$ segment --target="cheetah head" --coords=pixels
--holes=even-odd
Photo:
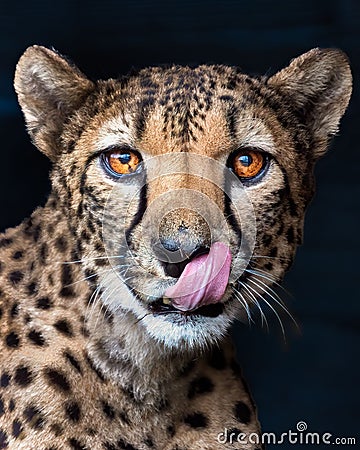
[[[224,335],[234,318],[242,318],[267,301],[276,313],[277,300],[271,286],[280,279],[291,264],[297,245],[301,243],[304,213],[313,193],[313,169],[315,161],[324,153],[348,104],[351,92],[351,75],[347,59],[341,51],[314,49],[292,61],[290,65],[271,77],[251,78],[235,68],[221,65],[190,67],[149,68],[119,79],[93,82],[57,53],[42,47],[35,46],[28,49],[20,60],[16,71],[15,86],[33,143],[53,161],[51,200],[56,199],[73,233],[88,281],[93,283],[94,293],[91,300],[98,302],[121,322],[126,317],[131,326],[141,327],[150,336],[169,347],[198,347],[217,340]]]

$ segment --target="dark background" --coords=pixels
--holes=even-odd
[[[360,107],[358,89],[360,38],[360,2],[355,0],[251,1],[130,1],[68,1],[59,2],[41,1],[2,1],[0,5],[0,125],[1,158],[0,171],[0,229],[16,225],[38,205],[44,203],[49,190],[47,178],[50,163],[30,144],[12,86],[12,80],[16,62],[26,47],[34,43],[54,47],[71,58],[92,78],[116,77],[134,67],[173,62],[183,64],[210,62],[238,65],[251,74],[272,72],[286,65],[290,59],[315,46],[340,48],[347,52],[351,60],[355,79],[355,90],[351,105],[342,122],[340,135],[335,139],[331,150],[317,167],[318,190],[307,216],[304,245],[300,248],[295,265],[286,279],[286,287],[294,296],[287,301],[301,328],[301,334],[293,333],[290,319],[285,321],[287,344],[283,342],[276,319],[270,319],[270,334],[263,331],[259,325],[249,329],[241,325],[235,329],[241,362],[259,408],[259,414],[264,431],[284,432],[295,429],[299,420],[307,422],[309,431],[329,432],[336,436],[356,437],[359,449],[359,381],[359,266],[359,204],[360,190],[359,119]],[[296,447],[288,444],[280,448],[291,449]]]

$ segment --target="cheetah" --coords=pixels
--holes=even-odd
[[[228,332],[233,320],[246,321],[249,314],[267,302],[275,314],[282,306],[273,289],[289,268],[302,237],[304,213],[314,191],[313,163],[325,152],[349,103],[352,81],[347,57],[337,49],[314,49],[294,59],[290,65],[269,77],[250,77],[235,67],[220,65],[149,67],[117,79],[92,81],[58,52],[37,45],[26,49],[17,66],[14,85],[32,143],[52,161],[51,191],[47,202],[22,223],[0,235],[1,260],[0,265],[0,448],[19,450],[92,450],[139,449],[178,450],[259,449],[263,447],[256,409],[238,365]],[[253,436],[253,440],[218,440],[225,428],[236,436]]]

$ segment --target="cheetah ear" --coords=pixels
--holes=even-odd
[[[306,127],[311,130],[313,139],[314,156],[319,157],[325,152],[330,139],[337,131],[340,120],[348,105],[352,90],[352,75],[347,57],[342,51],[335,49],[321,49],[315,48],[293,60],[290,65],[274,75],[268,81],[268,85],[272,86],[284,96],[295,110],[297,116],[301,118]]]
[[[29,133],[35,145],[52,160],[55,161],[58,151],[58,141],[64,121],[78,108],[85,98],[94,88],[94,84],[89,80],[75,67],[68,62],[57,53],[41,46],[32,46],[27,49],[20,59],[16,68],[14,84],[18,99],[23,112]]]

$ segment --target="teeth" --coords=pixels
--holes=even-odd
[[[171,299],[169,298],[164,296],[162,299],[162,302],[166,305],[170,305],[171,303]]]

